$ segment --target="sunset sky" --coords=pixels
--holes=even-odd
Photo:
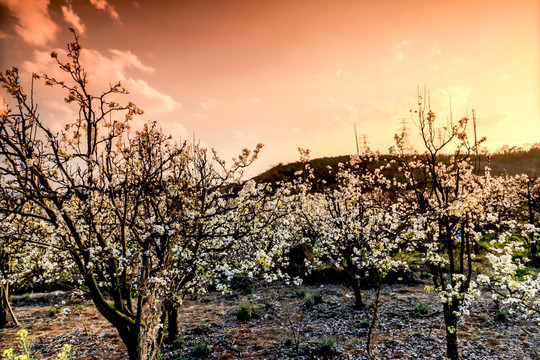
[[[83,60],[90,74],[91,87],[106,90],[107,84],[119,81],[132,93],[126,99],[134,102],[146,112],[137,122],[155,120],[178,140],[196,137],[229,159],[245,147],[253,148],[259,142],[266,144],[258,162],[249,173],[253,175],[279,162],[289,162],[298,159],[297,147],[310,148],[314,157],[351,154],[355,152],[354,123],[358,125],[358,133],[366,134],[371,148],[385,153],[393,143],[393,134],[400,131],[400,118],[409,118],[409,110],[416,105],[417,87],[430,89],[432,108],[443,122],[447,120],[450,97],[455,120],[476,109],[479,134],[488,138],[486,145],[491,151],[504,144],[517,145],[540,142],[540,0],[456,0],[452,1],[414,0],[407,1],[287,0],[130,1],[98,0],[0,0],[0,70],[16,66],[28,80],[31,72],[57,74],[49,55],[53,49],[60,52],[72,38],[67,27],[76,28],[84,49]],[[74,118],[76,111],[58,92],[39,86],[36,90],[42,117],[57,129]],[[411,132],[417,133],[413,121],[408,121]]]

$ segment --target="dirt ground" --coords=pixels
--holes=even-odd
[[[336,285],[295,287],[283,285],[275,285],[267,288],[256,289],[251,293],[228,295],[212,294],[196,299],[186,299],[180,311],[181,336],[164,346],[162,360],[175,360],[200,358],[231,359],[366,359],[365,344],[371,309],[353,311],[353,294],[348,288]],[[70,300],[67,293],[30,294],[14,297],[14,310],[23,328],[27,329],[38,359],[55,359],[63,344],[71,344],[73,359],[127,359],[125,348],[115,331],[94,308],[89,300]],[[380,324],[376,337],[375,356],[381,359],[444,359],[444,329],[440,304],[435,294],[428,294],[423,290],[425,283],[412,286],[390,285],[383,287]],[[463,318],[458,329],[458,338],[463,359],[523,359],[540,360],[539,322],[509,314],[506,320],[499,314],[498,320],[496,306],[485,293],[471,310],[471,315]],[[10,347],[17,348],[16,327],[0,329],[0,351]],[[365,303],[370,304],[373,293],[366,290]],[[241,304],[248,310],[237,316]],[[244,319],[241,314],[253,318]],[[316,299],[311,305],[309,299]]]

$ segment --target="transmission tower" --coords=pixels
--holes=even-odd
[[[362,154],[364,155],[368,153],[369,151],[369,147],[368,134],[359,134],[362,140],[361,141],[361,146]]]
[[[369,151],[369,147],[368,134],[358,134],[357,131],[357,125],[355,121],[354,125],[354,129],[356,148],[356,154],[358,155],[362,154],[363,155],[367,154]]]
[[[401,134],[403,145],[403,149],[404,153],[409,154],[413,152],[413,150],[412,146],[410,142],[410,129],[408,126],[408,118],[397,118],[400,122],[401,126]]]

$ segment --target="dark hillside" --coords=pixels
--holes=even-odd
[[[482,174],[484,168],[489,164],[492,170],[491,174],[496,176],[506,174],[510,175],[525,174],[534,177],[540,176],[540,145],[534,147],[528,151],[521,151],[502,153],[496,153],[488,156],[484,155],[480,155],[479,159],[475,161],[475,156],[472,157],[472,161]],[[335,182],[333,175],[336,171],[339,163],[348,164],[350,156],[346,155],[340,156],[319,158],[309,161],[317,177],[326,180],[329,185]],[[253,178],[258,182],[290,181],[294,178],[297,171],[302,170],[302,163],[299,161],[293,163],[283,164],[279,164]],[[373,168],[381,165],[378,163],[373,165]],[[381,155],[382,159],[388,155]]]
[[[506,173],[509,175],[524,174],[535,177],[540,176],[540,147],[534,147],[528,151],[523,151],[504,153],[498,153],[491,155],[491,162],[490,166],[492,169],[492,174],[499,175]],[[483,160],[485,163],[485,156]]]

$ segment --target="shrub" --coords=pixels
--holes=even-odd
[[[423,304],[419,303],[415,303],[414,305],[415,311],[414,309],[415,314],[420,315],[425,315],[429,314],[430,310],[428,305]]]
[[[200,342],[202,343],[198,343],[194,344],[193,355],[197,357],[207,357],[211,352],[211,350],[208,343],[206,342]]]
[[[303,289],[298,289],[295,291],[295,295],[300,299],[304,299],[306,296],[306,291]]]
[[[235,315],[239,321],[246,321],[253,318],[258,316],[259,308],[251,302],[247,300],[244,300],[239,303],[237,310],[234,312]]]
[[[322,297],[320,293],[317,293],[313,294],[307,294],[305,297],[305,301],[304,303],[306,307],[311,307],[315,305],[319,304],[323,302]]]
[[[294,341],[292,337],[288,336],[285,339],[284,344],[285,346],[290,347],[294,344]]]
[[[360,323],[360,327],[364,328],[368,328],[370,326],[370,322],[366,320],[362,320]]]
[[[504,322],[508,320],[508,315],[507,311],[500,309],[496,311],[495,320],[499,322]]]
[[[315,302],[313,296],[310,294],[305,297],[304,305],[307,307],[311,307],[315,305]]]
[[[50,309],[49,310],[48,312],[49,316],[53,317],[60,313],[61,311],[60,307],[56,306],[55,306]]]
[[[186,341],[184,337],[185,336],[178,334],[180,335],[177,335],[173,342],[175,346],[181,348],[185,346],[186,346]]]
[[[321,353],[325,354],[329,354],[333,352],[334,350],[335,343],[335,339],[333,338],[324,338],[319,341],[319,349]]]
[[[211,330],[208,324],[202,323],[200,323],[191,329],[191,333],[195,335],[205,335],[209,333],[210,333]]]

